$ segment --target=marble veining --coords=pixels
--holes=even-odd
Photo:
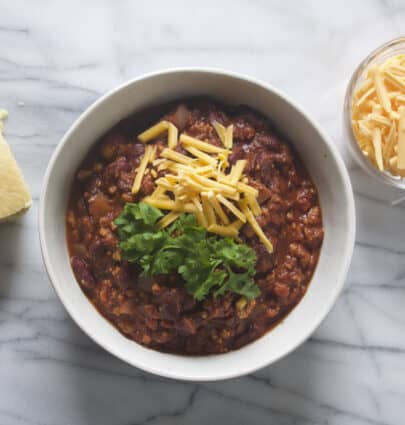
[[[347,151],[342,126],[342,104],[346,85],[355,66],[372,49],[383,42],[401,34],[405,17],[405,4],[399,0],[323,2],[306,0],[301,2],[228,0],[220,2],[209,0],[195,4],[179,0],[147,2],[100,0],[44,1],[0,0],[0,105],[11,113],[6,125],[6,135],[31,187],[34,199],[32,209],[19,222],[0,227],[0,425],[152,425],[221,423],[225,424],[336,425],[400,425],[405,423],[405,241],[405,201],[394,207],[390,204],[404,194],[373,182],[353,162]],[[129,78],[157,69],[192,65],[222,68],[252,75],[275,85],[289,94],[317,120],[338,146],[349,169],[355,192],[357,212],[357,241],[346,288],[328,317],[310,339],[297,350],[276,364],[245,377],[222,382],[198,384],[163,379],[137,370],[114,358],[93,343],[70,319],[52,289],[42,263],[37,232],[38,201],[42,178],[50,155],[63,134],[80,113],[103,93]]]

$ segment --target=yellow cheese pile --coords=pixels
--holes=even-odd
[[[156,145],[150,145],[146,146],[144,155],[137,170],[132,190],[132,194],[139,192],[144,175],[149,172],[155,178],[156,190],[142,201],[157,208],[170,211],[158,224],[162,228],[170,224],[183,212],[189,212],[195,215],[199,224],[210,232],[224,236],[236,238],[239,234],[239,230],[246,222],[250,224],[260,240],[270,253],[273,249],[272,245],[258,224],[255,217],[261,214],[261,209],[257,201],[258,190],[248,184],[248,179],[243,174],[246,164],[246,160],[239,160],[233,165],[228,174],[224,171],[229,168],[228,157],[232,149],[233,139],[233,125],[226,127],[217,122],[214,126],[223,144],[222,148],[182,133],[179,138],[177,128],[171,123],[163,121],[155,125],[138,136],[140,142],[147,143],[166,131],[168,132],[168,147],[160,153],[160,157],[156,159]],[[173,150],[179,142],[188,155],[183,154]],[[157,178],[159,171],[165,171],[164,177]]]
[[[370,67],[366,73],[365,80],[354,95],[352,102],[352,127],[358,143],[364,155],[368,157],[372,164],[382,171],[389,171],[392,175],[405,177],[405,54],[391,57],[381,64]]]
[[[0,109],[0,222],[8,221],[26,211],[31,206],[31,196],[25,183],[21,172],[17,164],[7,143],[2,134],[2,129],[3,125],[2,121],[7,115],[6,111]]]

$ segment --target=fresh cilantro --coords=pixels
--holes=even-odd
[[[204,300],[210,293],[214,296],[220,296],[228,292],[234,292],[251,300],[260,294],[259,288],[254,281],[256,258],[254,251],[246,245],[237,243],[232,239],[209,235],[205,229],[197,224],[195,216],[191,214],[183,214],[167,228],[161,231],[157,228],[156,223],[163,215],[161,211],[144,203],[126,203],[122,213],[114,222],[117,228],[123,258],[130,262],[136,262],[142,267],[144,276],[153,276],[177,273],[184,279],[186,291],[198,300]]]

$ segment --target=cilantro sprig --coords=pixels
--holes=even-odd
[[[183,278],[187,292],[198,300],[203,300],[211,293],[215,298],[228,292],[235,292],[251,300],[260,294],[260,290],[253,279],[255,272],[256,256],[253,250],[245,244],[239,244],[230,238],[222,238],[208,234],[204,228],[198,225],[193,214],[183,214],[173,223],[165,229],[158,229],[156,223],[164,215],[160,210],[144,203],[126,203],[121,215],[113,222],[117,228],[123,258],[130,262],[138,263],[142,267],[144,276],[153,276],[177,273]]]

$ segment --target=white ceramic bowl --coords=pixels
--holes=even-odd
[[[152,74],[130,81],[105,95],[88,108],[72,126],[60,142],[50,161],[45,175],[40,203],[39,220],[40,238],[44,261],[51,280],[58,295],[71,316],[86,334],[111,353],[130,364],[155,374],[178,379],[203,381],[224,379],[247,374],[272,363],[286,355],[307,339],[330,311],[343,286],[352,255],[355,235],[355,212],[351,184],[342,159],[333,144],[304,112],[283,94],[269,85],[244,76],[216,70],[194,69],[177,69]],[[75,279],[70,266],[65,239],[65,215],[68,194],[74,174],[85,155],[97,139],[121,119],[142,108],[175,99],[194,95],[207,95],[230,104],[246,104],[267,116],[285,137],[292,142],[304,161],[319,191],[324,223],[325,236],[318,265],[306,295],[292,312],[274,329],[256,341],[238,350],[225,354],[200,357],[189,357],[162,353],[148,349],[126,338],[98,313],[83,293]]]

